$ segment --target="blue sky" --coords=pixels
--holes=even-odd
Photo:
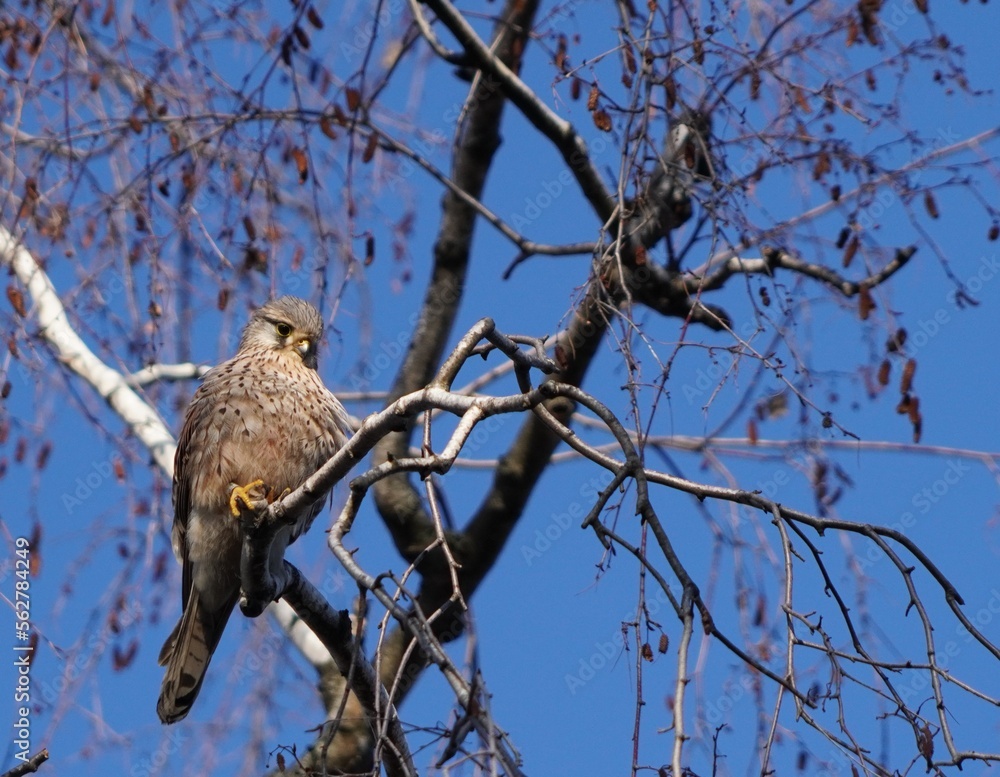
[[[122,428],[88,387],[66,373],[39,347],[30,374],[11,364],[10,435],[0,453],[10,460],[17,438],[26,438],[29,454],[0,480],[0,519],[8,542],[41,524],[40,572],[32,578],[32,615],[42,639],[31,676],[37,695],[31,738],[52,751],[52,769],[65,774],[240,774],[275,766],[268,753],[278,743],[306,746],[321,715],[311,668],[274,636],[274,623],[233,618],[194,712],[184,724],[164,729],[153,711],[161,677],[155,657],[179,610],[179,572],[170,560],[165,582],[150,573],[167,547],[170,490],[134,441],[118,442]],[[635,619],[640,581],[637,565],[623,553],[608,560],[593,536],[578,527],[594,490],[607,482],[595,466],[574,461],[549,468],[499,562],[473,600],[479,666],[490,690],[493,715],[522,751],[526,773],[623,773],[631,762],[638,652],[633,630],[622,649],[622,623]],[[878,293],[874,319],[858,322],[855,304],[785,274],[767,286],[775,299],[787,292],[800,302],[783,354],[796,353],[813,377],[812,397],[861,440],[909,443],[912,429],[896,411],[898,362],[889,388],[871,400],[859,380],[860,368],[877,366],[890,324],[909,330],[926,446],[995,453],[999,414],[994,388],[1000,381],[992,336],[999,326],[997,244],[987,241],[989,217],[962,189],[937,191],[941,218],[932,222],[912,206],[927,235],[917,233],[899,197],[879,201],[868,210],[881,245],[918,245],[916,257]],[[962,594],[969,617],[1000,643],[996,465],[951,453],[877,451],[849,445],[822,449],[852,482],[834,508],[838,517],[900,527],[929,554]],[[412,191],[367,204],[358,227],[374,232],[381,252],[351,283],[332,323],[320,372],[333,390],[358,388],[357,374],[367,357],[372,389],[385,389],[424,289],[441,194],[420,171],[412,173]],[[660,488],[653,504],[717,616],[750,645],[780,640],[778,542],[770,521],[741,507],[705,503]],[[469,281],[453,341],[478,318],[492,315],[501,331],[538,335],[555,332],[585,276],[588,258],[535,258],[500,280],[517,250],[480,222]],[[529,219],[526,235],[538,241],[591,240],[599,227],[574,192],[556,188],[566,166],[549,146],[527,137],[526,121],[507,107],[501,152],[483,199],[507,220]],[[809,414],[803,427],[794,399],[786,416],[761,423],[761,438],[802,443],[785,451],[724,444],[718,454],[734,482],[700,456],[672,450],[646,453],[650,466],[708,482],[762,489],[780,503],[813,512],[817,507],[809,480],[817,451],[808,440],[852,442]],[[755,402],[783,388],[770,374],[753,384],[753,364],[745,363],[715,392],[732,337],[690,329],[652,423],[654,435],[703,435],[727,418],[749,385]],[[879,656],[921,659],[919,625],[892,563],[859,539],[830,533],[814,540]],[[728,723],[720,738],[723,774],[745,773],[761,717],[775,700],[721,645],[694,638],[687,725]],[[917,65],[903,89],[906,124],[931,142],[950,142],[997,126],[997,95],[945,95]],[[146,352],[129,353],[116,327],[129,319],[130,294],[115,284],[114,262],[84,252],[76,265],[52,252],[49,273],[64,294],[86,271],[98,272],[108,309],[85,310],[86,294],[67,299],[92,327],[84,336],[127,370],[139,367]],[[647,580],[648,616],[671,638],[667,653],[644,665],[640,763],[658,767],[670,761],[670,698],[676,675],[678,625]],[[936,624],[937,646],[957,675],[1000,697],[995,660],[968,639],[928,575],[913,577]],[[996,5],[934,6],[939,31],[966,48],[969,80],[976,88],[994,88]],[[386,96],[448,139],[464,87],[446,68],[431,66],[424,81],[404,82]],[[197,314],[192,359],[209,364],[231,353],[244,307],[215,310],[216,289],[207,272],[194,279]],[[617,174],[618,151],[594,128],[583,105],[553,96],[545,54],[536,46],[528,59],[531,86],[582,128],[601,172]],[[348,607],[355,588],[325,551],[322,520],[289,552],[339,607]],[[766,176],[749,211],[764,221],[817,205],[823,196],[788,173]],[[785,707],[779,772],[790,772],[800,751],[808,753],[808,774],[849,774],[849,764],[813,734],[798,743],[792,708]],[[997,708],[949,692],[958,746],[984,748],[1000,739]],[[454,702],[442,677],[428,670],[402,711],[405,722],[443,726]],[[404,570],[370,505],[350,536],[368,570]],[[594,4],[580,3],[553,27],[599,49],[617,20]],[[621,414],[627,413],[620,360],[609,345],[591,370],[586,388]],[[796,565],[796,605],[801,612],[821,611],[837,640],[847,639],[811,564]],[[861,731],[895,769],[906,770],[912,735],[889,718]],[[477,504],[491,472],[458,470],[444,479],[449,505],[458,517]],[[308,273],[290,271],[287,254],[272,277],[239,290],[244,297],[308,290]],[[848,129],[854,142],[895,166],[913,159],[907,147],[883,148],[892,127]],[[996,145],[955,158],[996,203]],[[720,296],[738,324],[758,321],[752,301],[763,283],[754,278]],[[331,25],[315,41],[328,43],[334,71],[347,67],[343,30],[359,29],[367,9],[358,6],[349,24]],[[417,216],[403,262],[389,258],[390,225],[411,205]],[[637,313],[662,359],[678,341],[678,324]],[[927,238],[938,240],[957,276],[980,304],[960,308]],[[906,2],[882,11],[900,36],[927,34],[923,21]],[[741,589],[762,593],[768,628],[756,627],[736,604]],[[517,429],[507,418],[483,439],[476,458],[494,457]],[[892,711],[853,691],[843,701],[862,722]],[[836,237],[846,213],[837,210],[803,231],[818,242]],[[148,394],[173,430],[180,424],[173,387]],[[617,525],[633,540],[638,537],[631,492],[623,497]],[[702,774],[711,759],[703,741],[687,746],[691,765]],[[804,662],[803,677],[824,684],[830,672],[820,659]],[[750,410],[744,410],[721,436],[743,438]],[[15,577],[9,564],[0,565],[0,591],[10,598]],[[899,682],[917,700],[929,692],[905,672]],[[43,472],[31,466],[46,439],[55,441]],[[640,350],[643,378],[656,379],[656,360]],[[448,143],[427,146],[435,162],[446,167]],[[265,712],[260,693],[276,684],[277,707]],[[251,48],[224,66],[235,71],[256,59]],[[166,359],[174,344],[161,332],[156,346]],[[320,196],[336,203],[340,184],[328,184]],[[348,410],[361,417],[377,405],[353,402]],[[433,748],[417,757],[423,768],[437,758]],[[151,279],[138,268],[139,300]],[[864,567],[862,583],[850,573],[852,559]],[[531,218],[543,192],[553,203]],[[16,677],[7,661],[1,677],[12,687]],[[923,180],[942,181],[949,171],[937,168]],[[996,772],[975,764],[964,771],[976,775]],[[823,260],[835,264],[839,255],[827,247]],[[465,641],[449,649],[464,661]],[[284,20],[286,3],[267,10]],[[212,223],[239,220],[212,212]],[[712,542],[720,526],[730,543]]]

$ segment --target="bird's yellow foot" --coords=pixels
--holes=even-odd
[[[265,485],[263,480],[258,479],[244,486],[234,485],[233,486],[229,496],[229,505],[231,513],[235,518],[241,516],[241,510],[239,504],[241,502],[249,509],[253,509],[255,502],[259,500],[250,493]]]
[[[276,489],[268,489],[267,497],[266,497],[269,504],[273,504],[274,502],[279,501],[291,493],[292,489],[286,487],[280,494],[276,494]]]

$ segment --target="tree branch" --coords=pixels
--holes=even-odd
[[[150,452],[160,469],[170,477],[173,472],[173,461],[176,445],[171,434],[154,409],[129,386],[129,381],[119,372],[107,366],[89,349],[70,324],[64,308],[53,285],[34,257],[4,226],[0,224],[0,264],[9,265],[32,299],[34,316],[38,323],[41,336],[46,340],[60,362],[89,383],[127,425],[131,431]]]

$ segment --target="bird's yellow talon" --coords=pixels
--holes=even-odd
[[[292,492],[292,488],[285,488],[280,495],[278,495],[275,499],[274,494],[274,489],[269,493],[268,498],[269,503],[273,504],[274,502],[279,501],[283,499]]]
[[[229,505],[231,513],[233,517],[239,517],[241,513],[239,505],[240,500],[249,508],[252,508],[253,499],[249,492],[264,485],[264,481],[259,479],[244,486],[234,486],[229,498]]]

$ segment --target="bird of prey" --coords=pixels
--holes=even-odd
[[[167,666],[156,711],[163,723],[175,723],[187,715],[199,692],[210,660],[241,591],[240,568],[242,534],[237,499],[249,500],[248,491],[263,487],[273,497],[295,489],[346,443],[349,428],[346,411],[317,374],[317,350],[323,329],[322,317],[312,305],[301,299],[288,296],[271,301],[255,311],[244,329],[236,356],[208,371],[187,409],[176,452],[173,486],[174,521],[172,535],[173,550],[182,564],[182,616],[160,652],[159,663]],[[271,548],[270,563],[277,570],[287,546],[306,530],[323,506],[322,499],[301,514],[295,524],[282,529]]]

